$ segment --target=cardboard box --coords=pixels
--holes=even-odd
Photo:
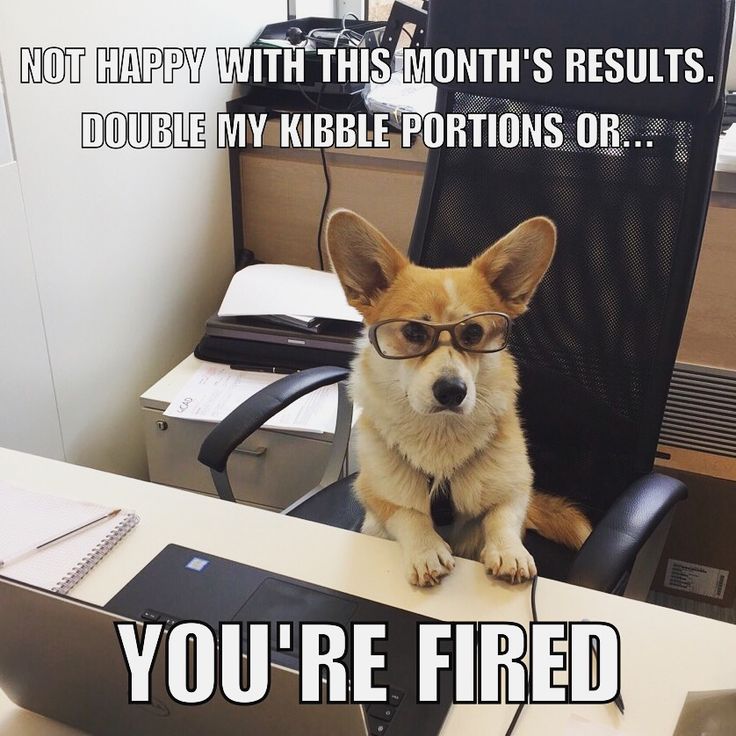
[[[653,590],[726,607],[732,607],[736,598],[736,482],[677,470],[658,468],[660,472],[679,478],[689,487],[689,498],[677,508],[652,586]]]

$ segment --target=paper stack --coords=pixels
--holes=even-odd
[[[219,317],[232,317],[266,315],[290,315],[305,318],[320,318],[361,322],[363,317],[348,303],[335,273],[320,271],[304,267],[279,264],[256,264],[245,268],[235,273],[218,312]]]

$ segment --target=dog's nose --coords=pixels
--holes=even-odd
[[[467,386],[459,377],[444,377],[439,379],[434,383],[432,388],[434,396],[440,405],[450,408],[458,407],[464,399],[467,393]]]

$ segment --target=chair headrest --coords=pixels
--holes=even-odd
[[[439,85],[450,90],[491,97],[511,98],[528,102],[595,111],[630,113],[642,116],[694,120],[709,112],[722,96],[735,0],[557,0],[431,0],[426,45],[431,48],[549,48],[552,52],[553,80],[545,84],[536,83],[531,76],[532,64],[523,65],[527,72],[518,84],[470,82]],[[572,84],[565,82],[565,51],[569,48],[636,48],[659,49],[660,69],[669,69],[669,60],[662,49],[703,49],[706,75],[713,75],[712,83],[672,83],[635,82]]]

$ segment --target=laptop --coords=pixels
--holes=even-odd
[[[438,734],[451,705],[452,685],[450,672],[440,673],[440,703],[416,704],[416,622],[431,620],[394,608],[176,545],[169,545],[124,587],[103,609],[0,577],[0,687],[15,704],[97,736],[150,735],[192,736],[240,733],[316,736],[409,736]],[[203,705],[181,705],[169,697],[165,679],[165,658],[160,650],[153,667],[151,704],[128,703],[128,672],[112,623],[122,619],[163,622],[167,627],[179,620],[201,620],[216,629],[220,621],[319,622],[388,622],[389,637],[386,647],[388,670],[375,676],[376,684],[388,686],[389,702],[364,706],[353,704],[299,704],[298,653],[298,626],[293,626],[292,650],[277,650],[272,641],[271,687],[267,698],[255,705],[235,705],[225,700],[217,689],[214,697]]]

